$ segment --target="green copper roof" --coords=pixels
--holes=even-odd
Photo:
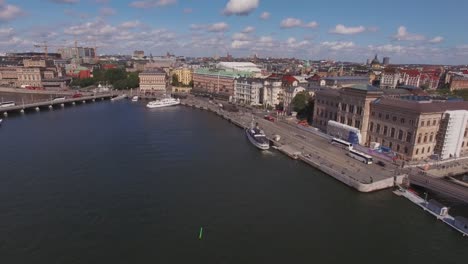
[[[252,77],[254,73],[242,71],[233,71],[225,70],[213,69],[203,68],[199,68],[194,71],[194,73],[199,74],[209,75],[216,76],[231,78],[244,77]]]

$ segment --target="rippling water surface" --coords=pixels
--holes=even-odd
[[[468,259],[468,241],[409,202],[386,191],[369,194],[360,194],[323,174],[274,152],[261,153],[249,145],[241,130],[210,113],[182,107],[146,110],[144,104],[121,101],[96,103],[6,118],[0,130],[0,263],[374,263],[465,263]],[[198,240],[199,227],[204,227],[203,238]]]

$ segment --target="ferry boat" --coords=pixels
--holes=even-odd
[[[133,96],[132,98],[132,102],[137,102],[139,99],[139,97],[137,96]]]
[[[12,107],[16,105],[15,102],[11,101],[7,101],[9,102],[0,102],[0,108],[7,107]]]
[[[180,99],[168,98],[163,98],[163,99],[152,101],[147,104],[147,108],[158,108],[170,106],[179,105],[180,103]]]
[[[270,147],[270,143],[263,131],[259,129],[258,124],[255,127],[251,128],[246,128],[246,135],[250,142],[256,147],[261,150],[268,150]]]

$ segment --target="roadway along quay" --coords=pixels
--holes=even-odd
[[[347,185],[361,192],[370,192],[389,188],[395,186],[395,184],[401,184],[406,175],[401,173],[397,167],[391,164],[384,167],[374,164],[368,165],[351,158],[346,155],[348,151],[331,145],[329,140],[322,136],[299,128],[282,121],[274,122],[266,120],[251,112],[246,111],[232,112],[225,111],[217,103],[211,103],[206,100],[197,98],[189,98],[181,101],[183,105],[213,112],[225,119],[242,128],[250,127],[253,119],[262,129],[278,151],[294,159],[298,159],[315,168],[320,170]],[[279,135],[280,141],[275,140]]]

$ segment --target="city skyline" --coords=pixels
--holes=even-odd
[[[55,0],[43,1],[1,0],[0,5],[0,50],[4,52],[21,51],[40,51],[33,45],[47,41],[50,51],[55,51],[58,46],[72,46],[75,39],[81,46],[98,46],[98,54],[121,53],[129,54],[135,49],[158,55],[168,52],[186,56],[209,56],[231,54],[235,56],[248,56],[256,53],[262,57],[294,57],[308,59],[326,59],[362,62],[378,53],[380,59],[384,56],[392,57],[392,63],[461,64],[468,63],[468,35],[461,34],[468,19],[462,15],[468,4],[450,0],[444,3],[444,14],[440,13],[443,7],[434,1],[426,2],[424,7],[417,3],[399,1],[376,3],[366,0],[349,2],[335,1],[333,7],[326,3],[313,3],[305,1],[289,1],[286,8],[284,2],[259,0],[200,1],[166,0],[123,1],[101,0]]]

